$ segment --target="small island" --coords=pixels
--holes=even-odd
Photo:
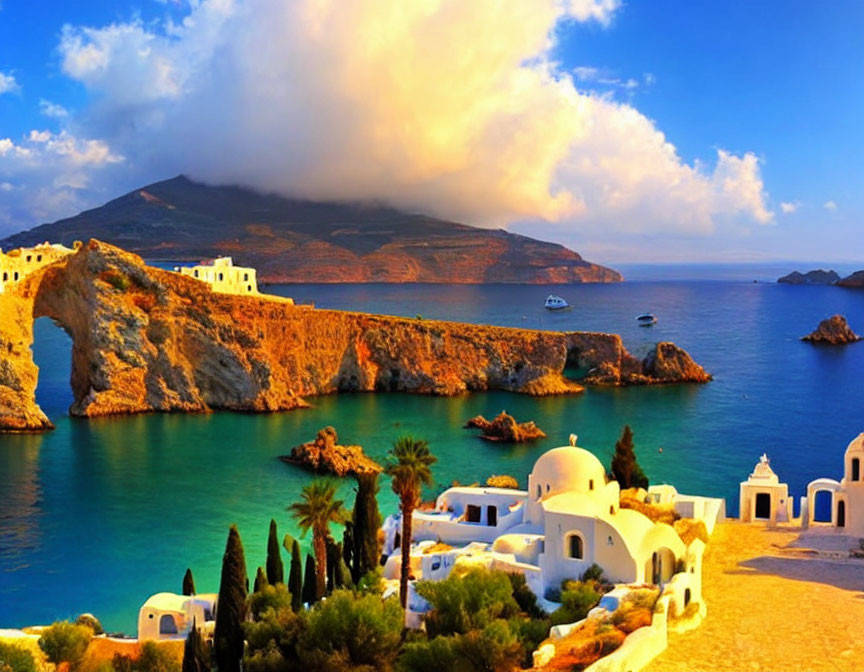
[[[862,338],[854,332],[849,326],[844,316],[838,314],[823,320],[813,332],[801,338],[802,340],[813,343],[820,343],[834,345],[843,345],[859,341]]]
[[[308,468],[317,473],[324,473],[342,477],[364,473],[378,473],[382,472],[382,467],[363,452],[363,448],[358,445],[338,445],[338,433],[331,425],[319,430],[314,441],[304,443],[294,447],[289,455],[280,456],[280,460],[291,464],[295,464]]]
[[[476,416],[468,420],[464,425],[465,429],[474,428],[482,430],[481,438],[491,441],[510,443],[519,443],[543,438],[547,435],[532,421],[520,423],[516,421],[514,417],[502,410],[491,422],[482,415]]]
[[[782,284],[805,285],[834,285],[841,279],[840,275],[834,270],[827,270],[816,269],[803,274],[798,271],[794,271],[778,279],[777,282]]]

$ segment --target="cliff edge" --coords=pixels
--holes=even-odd
[[[455,396],[466,391],[497,389],[536,395],[575,393],[583,389],[579,382],[564,376],[565,368],[582,367],[591,383],[616,385],[706,381],[711,377],[682,350],[663,343],[644,362],[630,355],[617,335],[581,332],[561,333],[412,319],[295,306],[263,296],[238,296],[214,293],[204,282],[145,265],[139,256],[92,239],[73,254],[38,271],[0,295],[0,430],[40,430],[51,426],[34,399],[38,373],[31,352],[34,319],[48,315],[72,337],[72,416],[95,416],[156,411],[205,412],[214,409],[262,412],[287,410],[307,405],[306,398],[343,391],[388,391]]]

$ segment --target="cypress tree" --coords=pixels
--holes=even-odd
[[[253,593],[256,593],[269,584],[268,580],[263,568],[259,566],[257,569],[256,575],[253,586]]]
[[[268,584],[275,585],[279,583],[284,583],[284,568],[281,556],[278,540],[276,523],[274,519],[271,519],[270,524],[267,550],[266,569]]]
[[[310,605],[317,602],[317,573],[316,562],[313,554],[309,553],[306,557],[302,593],[302,598],[303,602]]]
[[[244,648],[244,636],[242,625],[246,618],[247,606],[248,580],[243,547],[236,525],[231,525],[223,558],[214,639],[214,662],[218,672],[240,672]]]
[[[358,488],[353,513],[353,528],[352,532],[354,547],[353,551],[352,576],[354,583],[358,582],[360,578],[377,567],[380,561],[381,551],[378,535],[382,522],[377,500],[378,487],[378,474],[374,472],[362,472],[357,475]]]
[[[188,596],[194,595],[196,592],[195,587],[194,580],[191,569],[187,568],[183,579],[182,586],[182,594]]]
[[[191,630],[185,641],[181,672],[209,672],[209,668],[207,660],[208,657],[204,642],[198,629],[197,624],[193,618],[193,625]]]
[[[292,608],[295,612],[299,612],[302,607],[303,599],[303,583],[301,559],[300,546],[298,541],[294,538],[292,545],[288,587],[292,597]]]
[[[341,544],[336,543],[330,536],[326,540],[326,593],[331,593],[335,587],[335,577],[336,567],[342,556]]]
[[[346,521],[342,539],[342,557],[344,561],[349,568],[353,568],[353,552],[354,548],[353,531],[353,521]]]
[[[615,449],[611,464],[612,477],[619,483],[621,489],[636,488],[647,488],[649,484],[648,480],[637,461],[634,448],[633,433],[629,425],[625,425],[620,439],[616,442]]]

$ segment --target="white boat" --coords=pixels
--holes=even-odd
[[[657,318],[653,314],[649,313],[645,313],[636,317],[636,320],[639,326],[651,326],[657,322]]]
[[[562,310],[570,307],[567,301],[560,297],[555,295],[549,295],[545,302],[544,307],[549,310]]]

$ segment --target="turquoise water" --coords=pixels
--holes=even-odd
[[[251,571],[264,561],[268,521],[275,516],[282,532],[297,533],[285,510],[311,476],[275,459],[325,425],[334,425],[344,441],[361,444],[374,457],[381,458],[397,435],[410,433],[427,438],[439,460],[434,469],[437,491],[452,482],[482,480],[492,473],[510,473],[524,482],[535,459],[545,450],[565,442],[572,431],[606,463],[624,422],[634,427],[638,456],[652,482],[669,481],[685,491],[726,497],[731,513],[737,510],[737,487],[764,450],[797,497],[815,476],[839,476],[844,446],[864,428],[864,343],[841,348],[814,347],[797,339],[834,311],[846,314],[854,328],[864,332],[864,293],[828,287],[798,287],[730,280],[641,282],[568,287],[373,285],[310,285],[274,287],[269,290],[328,307],[549,329],[582,329],[620,332],[631,350],[642,355],[655,340],[674,340],[717,376],[709,385],[589,390],[581,396],[538,399],[500,392],[445,398],[379,394],[340,395],[315,399],[312,409],[273,415],[217,413],[197,416],[157,415],[84,421],[68,418],[69,339],[46,319],[37,321],[35,352],[41,370],[38,399],[58,427],[45,435],[0,436],[0,628],[41,623],[91,610],[111,629],[135,633],[138,606],[154,591],[179,591],[185,567],[192,567],[200,591],[215,591],[228,524],[238,523]],[[494,414],[504,409],[522,419],[534,419],[551,437],[529,446],[509,447],[486,443],[460,427],[474,413]],[[550,314],[539,307],[549,292],[561,294],[576,307],[568,313]],[[647,309],[658,315],[660,322],[650,329],[636,327],[632,318]],[[396,507],[386,481],[379,500],[385,514]],[[349,505],[353,497],[348,480],[341,489]]]

